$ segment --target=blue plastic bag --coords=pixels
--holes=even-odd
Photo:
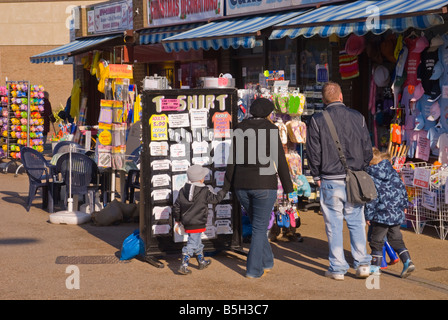
[[[128,260],[133,258],[138,255],[143,255],[144,253],[144,244],[142,239],[140,238],[139,233],[139,229],[136,229],[135,231],[124,240],[121,250],[121,255],[120,260]]]

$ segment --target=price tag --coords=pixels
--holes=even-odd
[[[168,117],[164,114],[155,114],[150,117],[149,123],[151,127],[151,140],[154,141],[161,141],[168,140],[168,130],[167,128],[168,124]]]

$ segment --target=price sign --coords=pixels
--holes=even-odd
[[[168,140],[168,132],[167,128],[168,124],[168,118],[165,114],[161,114],[157,115],[155,114],[150,117],[149,123],[151,127],[151,140],[154,141],[159,141]]]
[[[413,182],[414,186],[420,187],[422,188],[429,189],[430,177],[430,170],[422,168],[416,168],[414,171],[414,177]]]

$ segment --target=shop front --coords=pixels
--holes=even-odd
[[[76,8],[75,22],[72,26],[71,34],[73,39],[70,43],[46,52],[30,57],[31,63],[52,63],[56,62],[73,64],[73,87],[70,95],[67,99],[67,104],[61,108],[53,108],[54,113],[62,115],[59,133],[75,135],[69,138],[90,145],[95,139],[87,141],[84,136],[86,128],[89,131],[98,125],[100,113],[101,100],[108,96],[106,83],[110,72],[116,73],[123,65],[132,70],[133,53],[131,45],[133,41],[133,4],[131,0],[121,0]],[[125,78],[132,84],[133,72],[131,71]],[[57,134],[53,137],[54,143],[62,136]]]
[[[333,71],[329,78],[342,84],[352,82],[350,88],[353,92],[349,104],[363,113],[368,121],[373,144],[380,149],[389,152],[395,169],[400,173],[408,191],[409,202],[404,227],[413,227],[417,233],[422,232],[424,226],[431,226],[435,227],[441,239],[445,239],[447,232],[446,202],[443,190],[447,176],[444,168],[447,163],[445,146],[448,106],[446,96],[446,38],[447,1],[357,1],[321,7],[273,27],[270,39],[295,38],[313,39],[318,37],[338,40],[339,44],[333,52],[336,57],[329,59],[339,67],[330,67]]]
[[[447,160],[443,151],[447,125],[445,120],[448,106],[444,94],[446,85],[444,55],[447,8],[448,2],[440,0],[410,2],[401,0],[387,1],[366,1],[362,0],[323,4],[306,10],[302,8],[291,8],[286,11],[266,12],[256,15],[249,11],[233,16],[228,10],[225,17],[188,31],[163,39],[162,43],[167,53],[203,49],[229,51],[231,58],[231,68],[225,70],[235,77],[240,96],[253,84],[256,88],[265,87],[259,94],[272,98],[277,107],[276,124],[283,128],[284,123],[291,125],[292,118],[306,121],[310,114],[323,110],[320,93],[321,85],[330,80],[340,83],[343,90],[345,103],[363,113],[368,123],[374,145],[383,150],[388,150],[393,158],[395,167],[399,170],[406,159],[417,161],[446,164]],[[304,112],[298,117],[287,117],[294,92],[304,93],[307,102]],[[264,20],[263,28],[253,30],[257,16]],[[287,84],[278,82],[276,87],[272,85],[275,80],[287,80]],[[270,16],[276,16],[277,21],[270,25]],[[283,20],[278,17],[282,14],[291,16]],[[233,6],[230,0],[226,5],[227,10]],[[239,22],[246,25],[238,31]]]
[[[139,16],[142,21],[131,25],[129,21],[118,30],[117,24],[101,25],[98,30],[96,22],[87,24],[88,33],[57,53],[43,54],[34,58],[38,63],[75,55],[74,73],[77,91],[84,93],[78,116],[81,125],[100,125],[99,140],[102,151],[100,158],[109,165],[122,161],[122,150],[109,137],[114,136],[114,124],[123,123],[132,124],[144,117],[145,123],[143,135],[146,151],[150,142],[148,122],[152,114],[140,109],[153,104],[147,101],[140,105],[140,99],[149,99],[151,89],[176,89],[176,97],[181,95],[177,89],[221,90],[231,88],[236,89],[237,104],[230,106],[232,119],[242,120],[250,116],[250,104],[257,97],[267,97],[274,102],[276,109],[272,119],[278,127],[290,166],[291,176],[296,184],[297,204],[300,198],[309,200],[316,195],[307,180],[306,151],[306,125],[312,113],[322,111],[321,88],[324,83],[331,80],[341,84],[345,103],[364,114],[369,123],[373,144],[382,149],[388,149],[399,163],[405,157],[427,161],[436,156],[441,163],[447,162],[440,146],[445,141],[428,135],[437,128],[448,128],[445,115],[448,111],[448,100],[445,96],[444,39],[447,1],[435,0],[409,2],[404,0],[382,1],[301,1],[290,1],[276,7],[263,3],[258,7],[237,5],[230,0],[225,3],[211,1],[207,6],[186,8],[181,0],[176,8],[167,7],[169,2],[145,1]],[[108,21],[117,19],[118,2],[125,8],[129,1],[117,1],[94,6],[85,14],[95,21],[97,13]],[[145,230],[162,231],[172,237],[171,221],[159,222]],[[132,76],[112,76],[108,74],[115,66],[130,67]],[[277,213],[285,214],[282,192],[279,188]],[[69,46],[89,40],[98,40],[93,46],[83,45],[79,48]],[[127,87],[127,98],[119,97],[117,89]],[[441,73],[436,80],[430,72],[434,69]],[[157,87],[161,78],[165,80],[166,88]],[[391,128],[398,129],[399,134],[391,135]],[[153,188],[152,181],[146,181],[148,189]],[[438,130],[439,136],[444,138],[445,131]],[[173,189],[170,181],[164,189]],[[439,148],[438,155],[429,147]],[[122,117],[116,115],[121,105]],[[296,213],[291,220],[298,220]]]

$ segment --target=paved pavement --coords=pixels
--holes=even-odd
[[[176,273],[180,260],[178,256],[170,255],[161,258],[165,268],[157,268],[137,259],[126,262],[118,262],[117,257],[124,239],[138,227],[138,223],[123,223],[116,226],[98,227],[89,223],[82,225],[56,225],[48,222],[48,213],[41,209],[41,198],[37,196],[30,211],[26,212],[24,205],[28,194],[28,179],[25,173],[14,177],[14,173],[0,174],[0,300],[120,300],[127,299],[160,300],[261,300],[375,300],[446,300],[448,296],[448,241],[439,239],[433,227],[426,227],[423,234],[416,234],[412,229],[404,230],[404,238],[416,266],[416,271],[407,279],[400,279],[401,264],[389,267],[379,279],[362,280],[355,277],[352,268],[342,282],[323,277],[328,265],[327,255],[328,250],[322,217],[313,211],[301,212],[302,225],[298,230],[304,238],[304,242],[292,241],[281,237],[271,245],[276,259],[273,271],[261,279],[248,279],[244,277],[246,256],[231,251],[221,252],[211,257],[212,263],[210,267],[200,272],[193,263],[191,276],[181,276]],[[349,239],[345,228],[345,249],[347,257],[351,258]],[[176,313],[181,310],[176,307],[170,311]]]

